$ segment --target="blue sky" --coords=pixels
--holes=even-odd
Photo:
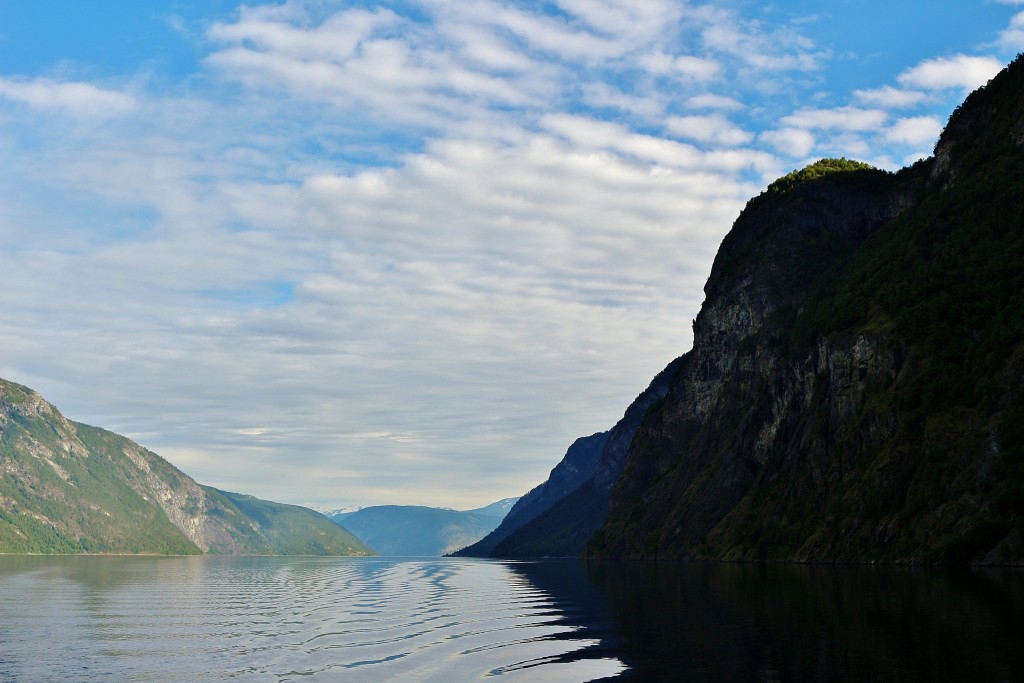
[[[929,154],[952,108],[1024,48],[1024,4],[1017,2],[697,2],[616,0],[359,2],[315,0],[243,5],[221,2],[1,3],[0,14],[0,375],[38,389],[69,417],[129,435],[207,484],[286,502],[317,505],[422,504],[470,508],[524,492],[541,481],[576,437],[610,427],[657,371],[691,345],[690,329],[717,246],[747,199],[782,174],[823,156],[848,156],[893,170]]]

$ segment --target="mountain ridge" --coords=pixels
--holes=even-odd
[[[331,515],[330,519],[344,527],[382,556],[440,556],[448,554],[480,539],[497,527],[504,517],[501,510],[508,508],[515,499],[503,499],[482,508],[467,511],[423,506],[395,505],[369,506],[353,512]]]
[[[21,385],[0,378],[0,553],[124,554],[373,554],[358,539],[313,511],[202,486],[155,453],[116,433],[69,420],[37,393]]]

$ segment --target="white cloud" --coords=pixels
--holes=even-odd
[[[717,77],[721,72],[721,65],[715,60],[687,55],[681,55],[677,56],[664,53],[654,53],[643,56],[640,61],[641,65],[649,71],[655,74],[702,82],[707,82]]]
[[[743,157],[710,159],[688,146],[630,132],[626,126],[571,116],[547,122],[566,136],[519,131],[516,145],[478,139],[435,140],[393,169],[308,174],[302,183],[231,180],[245,166],[205,165],[192,158],[196,148],[245,131],[197,127],[189,144],[154,154],[159,141],[133,135],[115,154],[93,148],[116,143],[94,139],[38,159],[41,167],[77,169],[52,181],[96,175],[104,180],[91,188],[105,203],[153,206],[159,230],[134,240],[84,245],[78,256],[24,258],[4,270],[4,369],[39,356],[59,358],[45,373],[68,383],[103,387],[87,401],[63,400],[62,386],[50,395],[68,415],[144,438],[143,443],[163,454],[202,453],[179,464],[204,482],[278,499],[303,501],[428,502],[414,493],[446,503],[526,490],[540,481],[577,433],[607,428],[646,381],[688,343],[688,317],[676,315],[677,305],[695,310],[715,246],[753,188],[738,181],[732,167],[753,162]],[[289,301],[238,306],[229,297],[261,282],[292,282]],[[133,410],[111,416],[102,412],[121,395],[133,397]],[[295,476],[295,453],[302,453],[302,470],[334,473],[315,482]],[[663,319],[665,291],[682,292],[670,319]],[[54,384],[21,374],[14,376],[47,392]],[[445,479],[454,466],[466,475],[461,483]],[[204,415],[201,429],[188,416],[192,410]],[[395,438],[354,438],[370,431]],[[374,498],[383,481],[392,490]],[[416,481],[399,485],[403,471]],[[196,182],[213,173],[217,183]]]
[[[829,51],[818,48],[815,42],[787,25],[768,28],[758,21],[746,21],[731,12],[704,6],[695,12],[706,18],[707,24],[701,35],[703,45],[712,51],[733,56],[758,71],[767,72],[797,71],[810,72],[817,71],[830,55]]]
[[[484,0],[479,0],[468,7],[459,9],[460,14],[473,21],[500,28],[511,33],[535,50],[569,60],[585,63],[595,63],[624,54],[632,50],[634,46],[627,37],[599,35],[556,18],[524,11],[510,6]]]
[[[615,87],[605,83],[598,82],[589,84],[582,88],[584,101],[590,106],[596,108],[610,108],[638,115],[647,118],[654,118],[660,116],[665,109],[666,99],[655,92],[645,96],[629,94]]]
[[[0,95],[6,99],[27,104],[33,108],[62,110],[69,113],[93,117],[114,117],[126,115],[136,110],[138,101],[132,96],[122,92],[103,89],[89,83],[81,82],[57,82],[44,78],[28,80],[16,80],[0,78]]]
[[[751,133],[740,128],[729,121],[723,115],[716,114],[704,116],[669,117],[665,122],[665,128],[672,134],[706,143],[710,143],[728,146],[735,146],[745,144],[751,141],[754,137]]]
[[[928,143],[934,143],[937,139],[942,130],[942,123],[934,116],[920,116],[897,119],[885,132],[886,139],[893,142],[911,145],[916,147]]]
[[[689,97],[686,101],[686,106],[695,109],[707,109],[736,110],[744,108],[746,106],[734,98],[713,94],[708,93]]]
[[[599,32],[606,34],[623,34],[641,36],[651,36],[660,34],[666,27],[677,21],[683,9],[678,3],[667,0],[646,0],[640,3],[629,0],[557,0],[557,4],[565,10],[577,16]]]
[[[483,27],[462,23],[447,21],[439,24],[438,28],[447,37],[453,40],[470,63],[475,63],[485,69],[503,72],[522,72],[541,67],[536,60],[516,49],[501,36]]]
[[[239,80],[255,90],[282,89],[307,99],[327,102],[373,120],[443,127],[453,122],[484,117],[488,106],[536,106],[554,92],[551,67],[533,66],[533,61],[500,39],[489,41],[490,29],[444,19],[438,30],[456,43],[442,45],[430,35],[386,10],[371,12],[353,8],[310,25],[309,17],[246,12],[238,23],[213,25],[209,37],[225,46],[207,57],[206,63],[232,79]]]
[[[782,123],[789,127],[800,128],[849,131],[865,131],[877,129],[884,124],[888,116],[886,112],[875,109],[865,109],[853,107],[840,107],[831,109],[803,109],[781,119]]]
[[[927,60],[901,73],[897,79],[902,86],[930,90],[938,90],[952,88],[960,88],[966,90],[972,90],[984,84],[1003,68],[1003,63],[994,57],[980,56],[971,56],[960,54],[952,57]]]
[[[921,104],[927,99],[926,94],[917,90],[896,89],[888,84],[879,88],[871,89],[855,90],[853,94],[855,100],[861,104],[889,109],[900,109],[911,108]]]
[[[1012,18],[1009,26],[1001,32],[997,43],[1006,48],[1013,50],[1024,50],[1024,12],[1019,12]]]
[[[285,53],[304,60],[322,60],[342,62],[352,58],[360,44],[381,32],[400,23],[399,17],[390,11],[383,9],[372,12],[359,9],[348,10],[328,18],[316,26],[296,25],[282,20],[280,16],[268,17],[265,12],[243,8],[240,20],[234,24],[220,23],[210,27],[208,35],[212,40],[234,44],[244,43],[271,52]],[[288,17],[306,23],[308,18],[300,15]]]
[[[814,135],[804,128],[785,128],[777,130],[762,132],[758,138],[770,145],[779,153],[792,158],[803,158],[810,154],[816,143]]]
[[[652,164],[672,172],[739,172],[750,169],[761,171],[774,170],[776,165],[771,155],[755,150],[719,150],[701,151],[692,145],[658,137],[633,133],[623,125],[580,116],[561,114],[550,114],[543,117],[541,124],[545,129],[557,135],[575,147],[602,152],[610,152],[643,165],[646,170]],[[679,125],[695,134],[714,137],[715,133],[728,140],[747,136],[743,131],[716,117],[690,117],[700,122],[682,121]],[[701,190],[716,192],[713,185],[700,183]],[[726,186],[730,192],[735,188]]]

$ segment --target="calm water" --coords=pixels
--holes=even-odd
[[[1024,573],[1011,571],[950,572],[899,569],[551,562],[506,562],[457,559],[346,558],[212,558],[0,557],[0,681],[300,681],[588,681],[592,680],[737,681],[1007,681],[1024,680]]]

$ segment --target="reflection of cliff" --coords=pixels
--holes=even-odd
[[[948,572],[927,570],[764,565],[589,562],[587,568],[590,579],[604,591],[623,644],[619,654],[640,681],[706,680],[941,681],[985,681],[1024,680],[1024,654],[1018,645],[1024,638],[1024,576],[1010,572]]]
[[[552,637],[560,639],[580,640],[591,639],[595,642],[586,648],[574,651],[564,657],[564,661],[590,659],[607,659],[612,660],[620,658],[623,643],[613,619],[603,587],[591,579],[587,568],[581,560],[567,559],[515,562],[507,565],[509,569],[535,587],[550,601],[552,611],[570,628],[564,633]]]

